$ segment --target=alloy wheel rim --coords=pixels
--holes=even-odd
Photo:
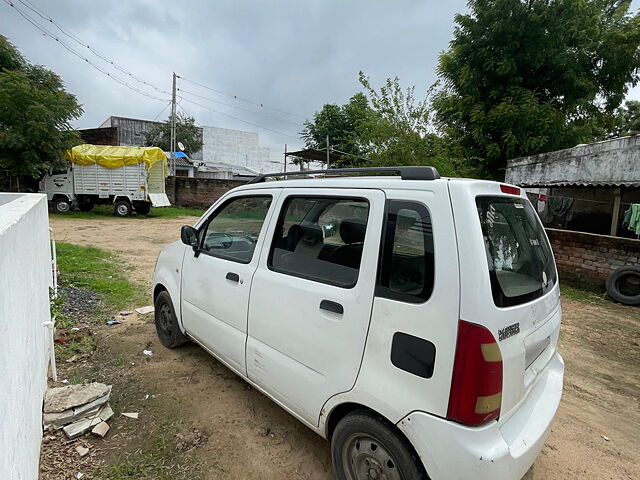
[[[57,204],[57,208],[59,212],[68,212],[70,209],[70,205],[66,202],[61,202]]]
[[[402,480],[402,475],[399,469],[396,461],[382,442],[369,435],[357,433],[347,438],[342,450],[342,459],[346,475],[349,480]]]
[[[120,205],[116,208],[118,208],[118,213],[122,215],[126,215],[128,212],[128,208],[124,205]]]

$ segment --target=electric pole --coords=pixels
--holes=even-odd
[[[170,147],[171,153],[171,158],[170,173],[175,177],[176,163],[176,97],[176,75],[173,71],[172,94],[171,123]]]
[[[326,138],[326,169],[329,169],[330,167],[330,150],[329,135],[327,135]]]

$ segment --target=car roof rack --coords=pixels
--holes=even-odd
[[[343,175],[348,176],[352,174],[396,173],[400,176],[402,180],[435,180],[441,178],[436,168],[431,166],[399,166],[397,167],[377,167],[355,168],[345,168],[331,169],[282,172],[263,174],[258,175],[249,181],[248,184],[252,184],[265,182],[266,178],[275,177],[282,177],[312,175]]]

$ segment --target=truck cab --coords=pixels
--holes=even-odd
[[[64,167],[50,168],[39,183],[39,192],[47,194],[47,200],[56,212],[61,213],[65,213],[69,211],[74,207],[75,201],[73,175],[73,170],[71,165]]]

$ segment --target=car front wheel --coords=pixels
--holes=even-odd
[[[157,334],[161,343],[168,348],[176,348],[189,340],[180,330],[171,298],[167,291],[161,291],[156,298],[154,306],[154,315]]]
[[[332,459],[336,475],[339,480],[370,480],[374,479],[397,480],[427,480],[428,478],[417,455],[409,443],[394,427],[379,416],[363,410],[354,412],[343,418],[337,425],[331,440],[331,447]]]

